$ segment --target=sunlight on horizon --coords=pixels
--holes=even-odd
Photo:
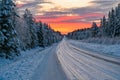
[[[24,10],[27,8],[31,10],[31,12],[34,16],[35,17],[37,22],[40,21],[50,24],[53,29],[59,31],[61,31],[63,33],[71,32],[72,30],[84,28],[92,26],[85,23],[90,23],[94,21],[95,22],[98,24],[100,19],[109,12],[110,9],[118,4],[119,0],[111,1],[113,0],[16,0],[16,2],[19,7],[19,9],[22,11],[19,13],[24,14]],[[83,23],[84,25],[84,26],[79,24],[79,23]],[[74,25],[78,26],[76,27],[78,28],[74,28]],[[64,24],[65,21],[68,24]],[[59,23],[59,25],[58,25],[57,23]],[[57,27],[59,26],[59,28]]]

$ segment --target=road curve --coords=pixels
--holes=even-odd
[[[57,48],[57,52],[58,58],[62,67],[64,70],[66,74],[69,79],[70,80],[120,80],[120,60],[113,58],[98,54],[83,50],[77,47],[72,45],[69,43],[64,39],[59,45]]]

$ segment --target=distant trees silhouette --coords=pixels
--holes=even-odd
[[[120,37],[120,4],[118,4],[118,5],[114,10],[112,7],[111,11],[109,11],[108,17],[107,19],[104,15],[100,22],[100,26],[97,26],[95,22],[92,23],[92,27],[91,28],[81,29],[76,30],[70,33],[68,33],[67,37],[73,39],[77,39],[78,40],[92,38],[109,37],[109,38]]]

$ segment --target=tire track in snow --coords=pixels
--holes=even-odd
[[[58,58],[60,61],[63,68],[66,72],[67,75],[69,76],[70,80],[106,80],[104,79],[111,80],[119,80],[120,78],[120,71],[119,67],[120,67],[118,63],[120,63],[114,59],[104,57],[103,55],[100,59],[98,55],[94,55],[93,53],[89,53],[85,51],[81,50],[82,49],[77,48],[74,46],[68,43],[64,40],[59,44],[57,51],[58,53]],[[102,59],[103,57],[105,60]],[[92,56],[93,55],[95,56]],[[109,66],[110,65],[112,66]]]

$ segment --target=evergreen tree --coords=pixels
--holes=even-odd
[[[115,37],[115,11],[112,7],[112,9],[109,13],[108,18],[108,24],[109,28],[107,29],[109,34],[108,36],[113,37]]]
[[[109,28],[107,22],[107,20],[105,16],[103,16],[102,20],[101,18],[100,27],[100,32],[101,36],[103,36],[104,37],[109,35],[108,28]]]
[[[4,53],[7,59],[8,58],[9,58],[15,54],[13,54],[14,52],[17,56],[19,53],[19,40],[18,40],[16,31],[15,31],[12,19],[12,17],[15,13],[16,15],[15,9],[15,5],[13,1],[11,0],[2,0],[0,11],[0,53]]]
[[[100,26],[101,27],[97,27],[96,23],[94,22],[92,23],[92,27],[87,29],[76,30],[70,33],[68,33],[67,37],[73,39],[85,39],[95,37],[102,37],[100,36],[105,37],[112,37],[110,38],[119,37],[120,35],[120,4],[118,4],[118,5],[114,10],[113,7],[111,11],[109,11],[108,18],[105,17],[105,16],[101,19]]]
[[[38,41],[38,45],[44,47],[43,42],[43,36],[44,38],[43,34],[44,32],[42,28],[44,28],[41,26],[43,26],[42,22],[38,22],[37,25],[37,29],[38,27],[37,31]]]
[[[120,36],[120,4],[117,5],[119,6],[115,8],[115,25],[114,26],[115,30],[114,28],[115,32],[114,36],[117,37],[115,36]]]
[[[31,13],[27,8],[25,11],[25,14],[23,15],[26,22],[29,28],[30,36],[31,37],[30,39],[31,41],[29,45],[31,49],[32,48],[36,47],[38,43],[37,32],[35,22],[33,17]]]
[[[94,21],[92,24],[91,31],[92,37],[97,37],[98,31],[98,27],[96,23]]]

